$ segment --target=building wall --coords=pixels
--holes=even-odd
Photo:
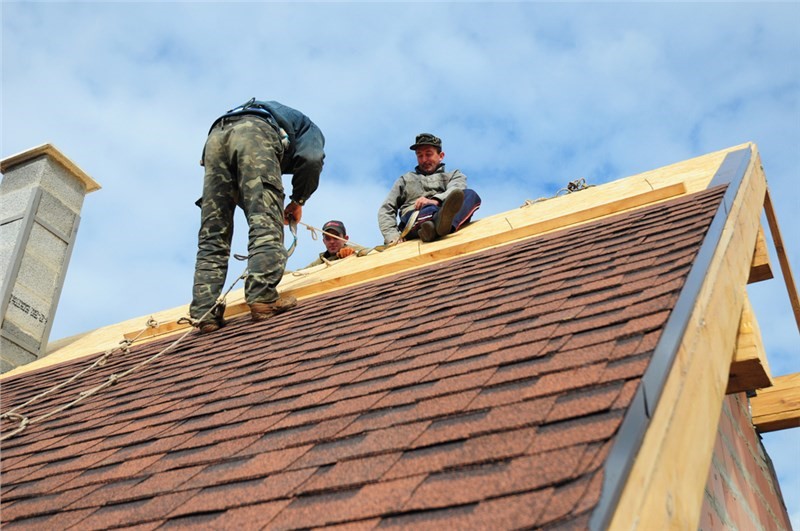
[[[748,400],[744,392],[727,396],[724,402],[714,452],[705,490],[705,495],[699,528],[703,530],[731,529],[748,530],[762,529],[767,530],[791,529],[789,518],[771,462],[752,424]]]

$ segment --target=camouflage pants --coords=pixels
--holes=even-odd
[[[205,145],[204,160],[205,171],[202,200],[201,225],[198,238],[198,248],[190,316],[199,320],[212,307],[221,294],[227,274],[233,231],[234,212],[237,205],[243,209],[249,227],[248,250],[248,275],[244,285],[246,302],[271,302],[279,298],[276,288],[282,277],[287,259],[287,253],[284,247],[283,209],[284,196],[281,178],[280,160],[283,150],[278,134],[270,125],[261,119],[246,115],[223,119],[210,132]]]

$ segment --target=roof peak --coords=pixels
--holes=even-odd
[[[279,291],[303,299],[466,255],[509,244],[513,242],[584,223],[706,189],[718,168],[728,153],[747,147],[755,148],[754,144],[746,143],[660,168],[541,201],[525,203],[517,209],[481,218],[453,235],[427,244],[413,240],[383,251],[298,271],[287,271],[278,287]],[[47,357],[6,374],[11,375],[86,355],[98,353],[118,345],[121,340],[156,338],[183,330],[189,324],[178,324],[178,320],[188,314],[188,304],[118,323],[49,343]],[[248,312],[241,287],[228,295],[226,318]],[[148,329],[147,321],[154,319],[159,325]]]

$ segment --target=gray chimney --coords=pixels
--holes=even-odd
[[[81,208],[86,194],[100,188],[99,184],[49,143],[0,160],[0,167],[3,177],[0,184],[0,315],[2,319],[0,330],[0,374],[45,356],[47,343],[79,224]]]

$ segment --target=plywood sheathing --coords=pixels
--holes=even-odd
[[[731,205],[717,246],[706,271],[685,332],[681,339],[676,359],[669,372],[661,395],[611,520],[611,527],[615,529],[692,529],[697,527],[722,404],[728,379],[758,227],[766,190],[766,182],[755,146],[748,146],[751,151],[749,164]]]
[[[288,271],[279,285],[279,291],[296,294],[301,299],[339,289],[355,283],[368,281],[463,254],[508,243],[508,233],[524,238],[562,228],[566,225],[602,218],[651,201],[667,200],[675,194],[688,194],[706,189],[715,172],[727,154],[750,144],[743,144],[570,194],[564,195],[511,211],[481,219],[455,234],[435,242],[423,244],[416,239],[379,253],[375,252],[363,257],[352,257],[336,262],[331,267],[319,266],[294,273]],[[115,348],[127,337],[136,336],[145,329],[145,323],[151,318],[170,331],[181,329],[175,322],[188,314],[188,304],[136,318],[50,343],[46,358],[12,371],[8,375]],[[238,289],[229,294],[227,317],[240,314],[245,310],[243,289]],[[143,336],[157,335],[145,330]]]

